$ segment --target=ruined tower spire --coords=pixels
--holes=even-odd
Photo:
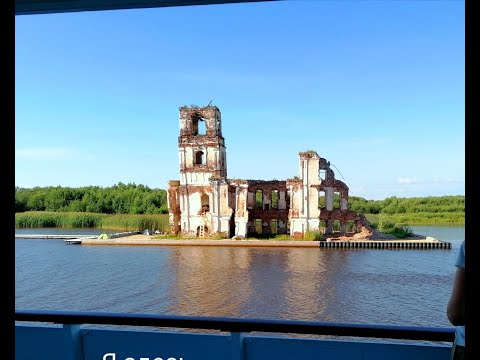
[[[185,106],[179,108],[180,134],[178,140],[179,161],[180,169],[180,181],[182,185],[190,184],[201,185],[208,185],[210,178],[226,178],[227,176],[225,140],[222,135],[220,110],[215,106],[210,105],[205,107]]]

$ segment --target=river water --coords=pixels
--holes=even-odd
[[[465,227],[435,226],[413,226],[414,233],[432,236],[452,243],[452,249],[337,249],[303,248],[259,248],[183,246],[92,246],[68,245],[62,240],[25,239],[17,238],[15,242],[15,293],[16,309],[116,312],[295,320],[415,326],[451,326],[444,313],[453,281],[455,258],[465,234]],[[106,230],[64,229],[16,229],[16,234],[100,234]]]

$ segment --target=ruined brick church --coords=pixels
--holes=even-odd
[[[241,238],[261,234],[288,234],[295,238],[300,238],[308,231],[314,231],[330,234],[353,236],[364,231],[370,227],[364,216],[348,209],[348,187],[344,182],[337,180],[329,162],[314,151],[299,152],[299,176],[282,181],[231,179],[227,178],[227,165],[225,140],[222,134],[221,112],[216,106],[196,107],[179,107],[180,134],[178,140],[178,148],[180,171],[180,180],[169,181],[168,194],[169,221],[172,233],[202,238],[218,234],[226,238],[231,237]]]

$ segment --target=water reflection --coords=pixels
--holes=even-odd
[[[348,262],[348,252],[298,248],[285,249],[257,248],[240,248],[180,247],[172,250],[169,259],[169,273],[176,278],[172,283],[171,294],[172,299],[169,312],[184,315],[200,315],[209,314],[213,316],[254,317],[330,321],[336,312],[332,310],[338,298],[338,282],[344,274],[345,266]]]
[[[169,263],[169,276],[175,277],[170,291],[171,301],[169,312],[181,315],[192,315],[205,316],[205,314],[211,314],[215,316],[240,316],[244,307],[251,297],[252,291],[252,279],[247,275],[251,270],[251,255],[248,249],[242,248],[176,247],[170,252]]]
[[[331,310],[329,304],[334,303],[337,296],[337,289],[335,285],[336,278],[335,273],[342,270],[338,268],[337,262],[346,263],[345,258],[349,255],[343,251],[332,253],[334,252],[317,249],[305,249],[302,248],[290,250],[286,267],[286,281],[283,288],[283,295],[287,301],[286,312],[286,318],[290,318],[306,320],[316,320],[321,319],[326,321],[330,320],[331,314]]]
[[[192,247],[120,246],[66,246],[62,240],[15,240],[15,300],[17,309],[40,309],[142,313],[323,321],[354,323],[430,326],[450,326],[444,311],[451,287],[454,271],[453,263],[464,234],[464,229],[436,227],[434,236],[452,241],[452,250],[378,250],[356,249],[268,248]]]

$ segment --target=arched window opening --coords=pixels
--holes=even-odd
[[[205,155],[203,151],[197,151],[195,154],[195,164],[200,165],[205,164]]]
[[[325,234],[327,225],[325,220],[320,220],[319,227],[319,231],[323,234]]]
[[[333,199],[333,207],[338,209],[339,207],[340,209],[340,198],[341,200],[340,192],[334,192]]]
[[[271,208],[274,209],[278,209],[279,199],[279,191],[277,190],[273,190],[271,194]]]
[[[319,196],[318,207],[321,209],[326,207],[326,200],[325,191],[319,191]]]
[[[322,180],[326,180],[326,171],[324,169],[320,169],[319,172],[319,178]]]
[[[206,123],[205,119],[202,118],[200,114],[196,113],[191,116],[192,135],[196,136],[197,135],[205,135],[206,133]]]
[[[206,194],[202,194],[201,197],[201,204],[202,214],[209,212],[209,196]]]
[[[202,118],[201,114],[197,112],[193,113],[190,117],[191,129],[191,134],[195,136],[198,135],[205,135],[206,133],[206,122],[204,118]]]
[[[348,220],[346,223],[346,232],[349,233],[354,233],[355,231],[355,222],[352,220]]]
[[[255,195],[255,208],[263,208],[263,194],[262,190],[256,190]]]
[[[333,223],[333,232],[340,232],[341,228],[340,225],[340,221],[338,220],[334,220]]]
[[[255,219],[254,222],[255,231],[257,234],[261,234],[262,232],[262,220],[260,219]]]
[[[276,219],[272,219],[270,222],[270,233],[273,234],[278,234],[278,220]]]
[[[195,114],[191,116],[192,135],[198,135],[198,126],[199,118],[200,118],[198,114]]]
[[[199,118],[197,123],[197,127],[198,135],[206,135],[206,121],[204,119],[200,118]]]

